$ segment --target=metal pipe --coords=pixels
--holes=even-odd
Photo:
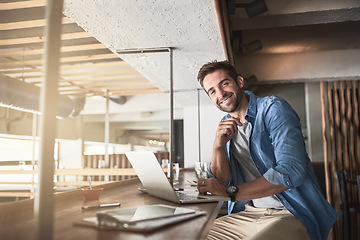
[[[109,124],[110,120],[109,111],[109,95],[107,92],[106,100],[106,104],[105,121],[105,164],[107,168],[109,165],[109,154],[108,150],[109,144],[109,131],[110,127]]]
[[[35,169],[36,162],[35,161],[37,157],[36,154],[36,149],[37,143],[36,145],[37,139],[37,123],[38,115],[35,113],[33,113],[32,128],[32,154],[31,169],[34,170],[36,170]],[[35,191],[35,186],[33,183],[31,187],[31,192],[34,193]],[[32,175],[32,183],[36,182],[35,181],[35,171]]]
[[[107,90],[106,99],[106,105],[105,122],[105,135],[104,133],[105,141],[105,160],[104,158],[105,163],[105,167],[108,168],[109,168],[109,147],[109,140],[110,124],[109,107],[109,103],[110,99],[109,97],[109,93]],[[104,180],[106,181],[109,180],[109,176],[104,176]]]
[[[148,53],[152,53],[169,52],[169,56],[170,62],[169,66],[170,74],[170,107],[170,147],[169,151],[170,177],[171,184],[173,184],[173,176],[174,174],[172,170],[173,169],[174,157],[174,145],[175,141],[174,126],[174,116],[173,97],[174,93],[173,80],[173,52],[174,48],[172,47],[159,47],[157,48],[144,48],[124,49],[116,50],[116,53],[121,54],[131,54]]]
[[[170,59],[169,69],[170,71],[170,150],[169,154],[170,166],[170,181],[173,186],[174,180],[174,173],[173,171],[175,150],[174,145],[175,141],[174,126],[174,109],[173,105],[174,99],[173,94],[174,96],[173,83],[173,53],[172,48],[168,48]]]
[[[122,49],[116,50],[116,53],[121,54],[131,54],[148,53],[154,53],[165,52],[169,52],[169,49],[172,49],[168,47],[159,47],[157,48],[140,48],[126,49]]]
[[[47,0],[46,9],[46,23],[44,65],[44,73],[43,84],[41,90],[41,112],[42,112],[40,128],[41,143],[40,144],[40,156],[38,166],[38,182],[35,197],[34,206],[36,233],[36,239],[42,239],[53,240],[54,210],[54,197],[53,186],[54,164],[54,147],[56,132],[56,120],[58,96],[58,90],[60,47],[61,24],[63,4],[63,0]]]
[[[199,157],[198,161],[201,162],[201,131],[200,116],[201,118],[200,113],[200,91],[202,90],[198,89],[197,93],[198,93],[197,105],[198,115],[198,144],[199,154],[198,152]]]

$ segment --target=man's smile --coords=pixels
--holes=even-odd
[[[230,99],[233,95],[234,94],[230,93],[228,94],[222,98],[222,99],[218,101],[218,104],[226,104]]]

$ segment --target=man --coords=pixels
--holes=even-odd
[[[215,61],[205,64],[198,73],[199,82],[214,104],[221,110],[228,113],[218,125],[214,142],[211,163],[208,171],[209,179],[200,179],[198,183],[198,189],[200,193],[208,193],[230,197],[228,208],[229,215],[217,219],[208,235],[208,239],[302,239],[327,239],[329,231],[336,220],[336,213],[323,196],[313,171],[311,163],[306,151],[298,116],[288,103],[279,97],[271,97],[259,98],[251,92],[243,90],[244,79],[237,74],[235,68],[227,61],[219,62]]]

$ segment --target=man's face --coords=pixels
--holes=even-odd
[[[206,75],[203,81],[203,86],[208,95],[214,104],[222,111],[230,113],[234,112],[239,109],[241,101],[244,93],[240,90],[243,86],[243,79],[239,76],[237,80],[232,78],[223,70],[218,70],[210,74]]]

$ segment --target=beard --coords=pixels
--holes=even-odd
[[[236,92],[229,92],[225,93],[223,98],[217,101],[216,106],[217,106],[219,110],[229,113],[231,113],[238,109],[240,105],[241,99],[240,93]],[[234,101],[230,104],[225,106],[226,105],[221,105],[221,102],[224,100],[231,97],[233,99],[228,99],[228,101]]]

